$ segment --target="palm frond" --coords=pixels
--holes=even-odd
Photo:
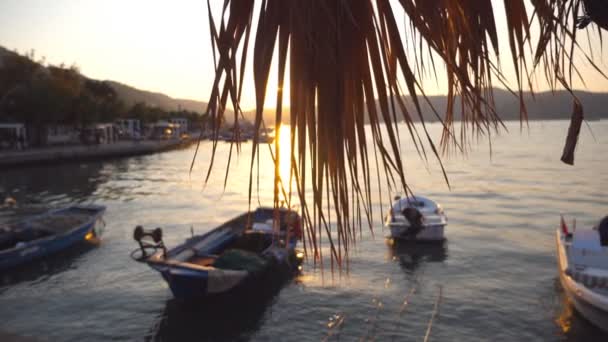
[[[256,102],[255,133],[262,126],[267,87],[274,55],[278,60],[278,89],[275,120],[276,127],[283,121],[283,95],[285,73],[289,71],[291,144],[289,182],[279,179],[280,137],[275,140],[274,155],[275,170],[274,205],[279,206],[280,188],[294,179],[307,230],[306,237],[316,259],[321,257],[320,244],[324,229],[333,262],[341,267],[355,238],[364,213],[371,228],[373,213],[371,187],[374,176],[388,191],[412,192],[406,180],[400,146],[401,138],[397,123],[402,120],[421,158],[433,156],[441,163],[440,152],[428,131],[422,113],[422,104],[430,104],[421,82],[422,75],[445,73],[448,100],[446,113],[434,111],[445,129],[440,143],[446,152],[450,146],[463,150],[470,135],[489,134],[503,125],[494,105],[492,89],[495,80],[504,85],[520,100],[521,121],[528,120],[522,93],[525,86],[532,88],[531,75],[539,70],[552,85],[562,84],[568,89],[577,70],[572,61],[576,53],[588,54],[577,44],[576,27],[578,16],[582,14],[581,1],[587,10],[596,13],[589,18],[601,18],[593,0],[530,0],[531,8],[522,0],[504,0],[506,31],[498,30],[495,15],[499,2],[490,0],[262,0],[225,0],[219,22],[210,11],[211,39],[215,57],[215,77],[207,113],[219,125],[225,116],[229,98],[235,114],[234,121],[238,124],[245,64],[248,54],[252,55]],[[515,71],[517,90],[510,89],[500,68],[499,40],[507,38],[509,43],[510,59]],[[260,151],[256,134],[251,154],[249,197],[251,202],[254,166]],[[405,26],[400,30],[396,12],[405,15]],[[312,189],[312,203],[305,197],[306,189]],[[460,133],[455,130],[455,120],[461,120]],[[372,166],[377,166],[378,174],[371,174]],[[248,44],[253,30],[254,44]],[[582,110],[576,109],[577,117],[582,117]],[[532,36],[534,26],[538,31],[537,37]],[[413,124],[420,120],[420,128]],[[251,20],[258,12],[257,21]],[[330,221],[336,223],[333,231]]]

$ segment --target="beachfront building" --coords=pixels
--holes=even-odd
[[[98,137],[97,144],[110,144],[118,141],[118,128],[114,124],[110,123],[102,123],[96,124],[94,126],[96,137]]]
[[[169,121],[167,122],[178,125],[178,136],[180,136],[183,134],[187,134],[189,131],[189,123],[188,119],[184,118],[171,118],[167,120]]]
[[[181,125],[165,121],[159,121],[152,126],[152,130],[150,138],[155,139],[169,140],[176,139],[180,139],[180,126]]]
[[[80,131],[80,141],[85,144],[90,145],[110,144],[118,141],[119,135],[118,133],[119,131],[118,127],[113,124],[109,123],[99,123],[88,126]]]
[[[5,149],[22,149],[27,147],[27,137],[26,130],[24,124],[20,123],[0,123],[0,150]]]
[[[55,124],[47,126],[46,145],[64,145],[78,143],[79,141],[79,133],[74,127],[70,125]]]
[[[119,130],[119,134],[121,138],[134,139],[138,139],[142,137],[142,128],[141,121],[137,119],[120,119],[115,121],[115,123]]]

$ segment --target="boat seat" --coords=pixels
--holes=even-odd
[[[42,228],[40,229],[29,229],[16,232],[15,236],[17,240],[21,241],[22,242],[27,242],[53,235],[53,232]]]
[[[171,259],[176,261],[185,262],[193,262],[190,260],[203,259],[205,258],[210,259],[215,259],[219,256],[212,254],[210,254],[199,251],[192,247],[190,248],[186,248],[179,253],[169,259]]]
[[[214,252],[214,249],[216,249],[234,236],[224,229],[223,231],[214,232],[210,235],[200,241],[196,243],[192,246],[184,249],[170,259],[175,260],[181,262],[185,262],[196,256],[204,256]]]
[[[221,246],[229,240],[235,237],[234,236],[231,230],[226,229],[221,231],[215,232],[195,244],[192,248],[196,254],[203,252],[204,253],[213,253]]]
[[[174,260],[180,262],[185,262],[189,260],[196,255],[196,251],[192,248],[186,248],[174,256],[169,259]]]
[[[217,258],[217,256],[195,256],[188,260],[188,263],[196,264],[202,266],[212,266],[215,262]]]
[[[272,236],[262,232],[256,231],[249,231],[246,233],[239,237],[230,247],[234,249],[244,250],[255,253],[260,253],[270,246],[272,240]]]
[[[34,219],[29,222],[29,226],[34,229],[38,230],[42,230],[46,231],[50,233],[57,234],[62,233],[74,227],[79,226],[85,223],[92,218],[90,215],[78,214],[56,214],[48,216],[44,216]]]
[[[273,226],[271,221],[270,223],[264,222],[254,222],[251,229],[252,231],[256,231],[272,233],[273,231]]]

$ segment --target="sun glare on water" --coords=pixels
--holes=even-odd
[[[276,139],[278,139],[279,149],[279,174],[284,187],[286,191],[289,191],[288,187],[290,175],[291,145],[291,133],[289,125],[280,124],[276,132]]]

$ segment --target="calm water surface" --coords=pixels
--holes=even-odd
[[[129,259],[129,252],[136,247],[131,235],[135,225],[163,226],[168,246],[176,245],[193,231],[200,234],[247,209],[249,144],[231,170],[232,177],[224,192],[222,167],[227,163],[229,145],[220,144],[216,164],[218,168],[203,191],[203,180],[209,158],[209,143],[203,143],[203,151],[192,176],[187,173],[194,149],[105,162],[0,170],[0,199],[8,195],[18,199],[20,210],[0,209],[0,222],[7,222],[26,212],[77,202],[107,205],[106,229],[101,246],[85,247],[0,277],[0,330],[52,341],[135,340],[243,340],[266,341],[338,340],[419,341],[424,338],[441,287],[441,302],[429,336],[435,341],[608,341],[608,337],[579,317],[562,295],[556,271],[553,232],[559,222],[559,214],[577,218],[579,226],[590,225],[608,213],[608,134],[608,121],[590,122],[595,137],[584,127],[574,168],[558,162],[568,122],[532,122],[529,131],[520,132],[518,123],[508,123],[509,132],[495,138],[491,157],[486,141],[480,141],[466,157],[454,156],[444,160],[452,187],[448,189],[436,164],[424,165],[404,140],[403,147],[408,178],[415,191],[441,202],[449,216],[448,241],[442,246],[414,246],[390,245],[377,215],[373,238],[366,229],[351,258],[349,274],[336,274],[305,264],[304,273],[258,307],[227,308],[230,313],[212,314],[174,304],[168,287],[156,272]],[[261,165],[261,186],[271,190],[271,165]],[[272,191],[260,191],[259,202],[271,204]],[[343,322],[333,329],[328,328],[336,319]],[[440,127],[431,125],[432,134],[437,135]]]

